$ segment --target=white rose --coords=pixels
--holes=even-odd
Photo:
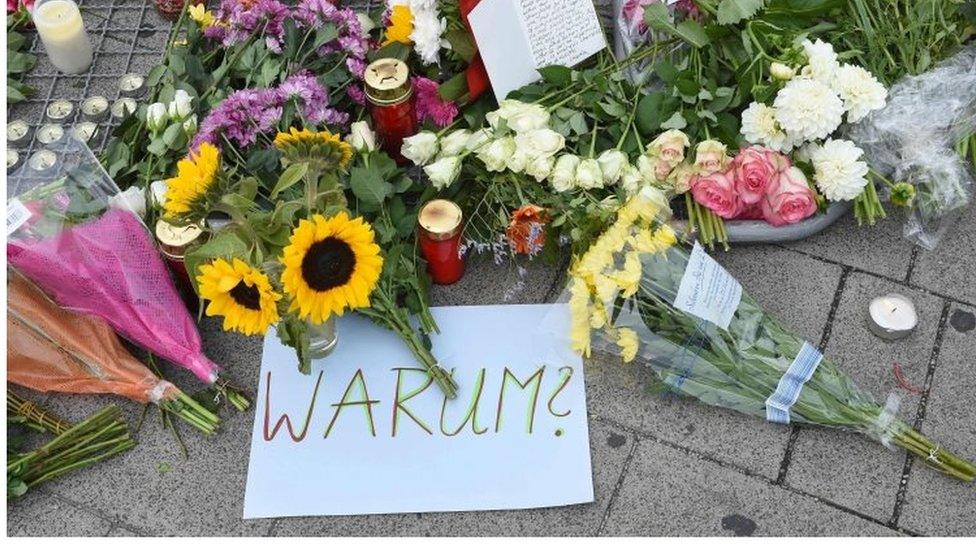
[[[540,183],[546,179],[551,173],[556,160],[551,156],[538,156],[530,161],[525,168],[525,173],[533,178]]]
[[[480,148],[491,140],[493,134],[487,129],[482,129],[472,133],[465,144],[465,149],[469,152],[477,152]]]
[[[499,104],[499,108],[486,114],[486,119],[493,130],[498,130],[502,121],[505,121],[517,112],[523,109],[525,104],[520,101],[511,99],[505,99]]]
[[[422,166],[430,162],[438,152],[438,138],[433,132],[427,131],[423,131],[415,135],[404,139],[401,148],[401,154],[412,162],[417,165]]]
[[[592,158],[586,158],[581,161],[576,169],[576,182],[579,187],[585,189],[603,188],[603,173],[597,160]]]
[[[151,132],[157,132],[164,129],[168,121],[166,106],[162,103],[158,102],[152,104],[147,107],[146,121],[147,127]]]
[[[192,136],[197,132],[198,126],[198,120],[196,114],[192,114],[182,123],[182,127],[184,131],[188,136]]]
[[[168,190],[168,184],[163,180],[155,180],[150,185],[150,189],[153,200],[157,205],[162,206],[166,203],[166,194]]]
[[[463,129],[452,132],[442,139],[440,144],[441,148],[440,154],[445,157],[450,156],[455,156],[465,151],[468,141],[472,134],[469,130]]]
[[[644,179],[637,167],[627,164],[621,169],[620,184],[621,186],[629,196],[636,192],[640,188],[645,184]]]
[[[434,187],[439,190],[446,188],[453,184],[459,176],[461,168],[461,159],[456,156],[449,156],[440,159],[435,162],[424,167],[424,171],[430,179]]]
[[[192,98],[185,90],[177,89],[174,98],[169,104],[168,113],[170,118],[177,120],[181,120],[188,116],[192,113]]]
[[[551,157],[564,148],[565,144],[565,138],[559,133],[547,128],[531,130],[517,134],[515,138],[515,142],[519,151],[524,153],[530,158],[535,158],[540,156],[547,157]]]
[[[565,192],[576,186],[576,169],[580,163],[580,159],[577,155],[567,154],[559,157],[556,161],[550,176],[550,180],[554,189],[558,192]]]
[[[528,162],[532,159],[529,155],[526,150],[515,147],[513,155],[510,155],[506,161],[506,167],[511,171],[515,173],[522,173],[525,169]]]
[[[480,148],[477,154],[478,158],[484,163],[486,168],[490,171],[500,171],[504,170],[510,157],[514,155],[515,151],[515,144],[514,139],[510,136],[497,138]]]
[[[376,135],[366,121],[359,121],[351,123],[349,133],[344,140],[351,145],[356,150],[362,153],[373,152],[376,148]]]
[[[514,113],[507,118],[508,127],[518,133],[545,128],[548,126],[550,115],[541,105],[535,104],[524,104],[523,108]]]
[[[600,154],[597,160],[602,171],[605,183],[609,185],[613,185],[621,178],[624,167],[628,166],[628,157],[622,152],[615,149],[609,149]]]
[[[109,197],[108,202],[110,207],[118,209],[130,211],[140,218],[144,217],[146,213],[146,203],[144,190],[141,187],[133,186],[113,196]]]

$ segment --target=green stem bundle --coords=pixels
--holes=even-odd
[[[7,408],[8,418],[15,417],[23,418],[25,424],[35,429],[57,435],[62,434],[72,427],[71,423],[58,417],[35,403],[20,396],[8,388],[7,393]]]

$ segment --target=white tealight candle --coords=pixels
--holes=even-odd
[[[77,74],[85,72],[91,65],[93,58],[93,51],[78,7],[73,0],[39,0],[35,4],[32,16],[37,31],[42,40],[46,51],[52,64],[64,73]]]
[[[912,301],[906,296],[896,293],[892,293],[873,299],[870,303],[868,309],[868,326],[875,335],[886,340],[894,340],[906,337],[914,330],[918,322],[917,312]]]

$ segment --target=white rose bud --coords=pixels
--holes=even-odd
[[[146,213],[146,205],[144,188],[133,186],[113,196],[109,197],[108,202],[110,207],[117,209],[126,210],[132,212],[140,218],[144,217]]]
[[[415,135],[404,139],[401,148],[401,154],[418,166],[423,166],[430,162],[438,152],[438,138],[433,132],[427,131],[423,131]]]
[[[587,158],[580,161],[576,169],[576,182],[579,187],[583,189],[603,188],[603,174],[599,164],[596,159]]]
[[[624,166],[628,166],[628,157],[622,152],[615,149],[609,149],[600,154],[597,160],[603,173],[604,183],[609,185],[613,185],[621,178]]]
[[[533,178],[540,183],[546,179],[551,173],[556,160],[551,156],[538,156],[530,161],[525,168],[525,173]]]
[[[349,134],[345,137],[345,141],[351,145],[354,150],[363,153],[373,152],[376,148],[376,135],[372,130],[367,121],[358,121],[351,124]]]
[[[448,156],[440,159],[435,162],[424,167],[424,171],[430,179],[434,187],[439,190],[446,188],[453,184],[457,179],[460,173],[461,167],[461,159],[456,156]]]
[[[621,171],[620,184],[627,194],[629,196],[636,192],[641,187],[644,185],[644,180],[638,168],[634,166],[626,164]]]
[[[486,114],[486,120],[491,128],[495,130],[499,129],[502,121],[506,121],[517,112],[523,109],[526,104],[520,101],[511,99],[505,99],[499,104],[499,108]]]
[[[469,152],[475,152],[491,140],[493,134],[487,129],[482,129],[472,133],[465,144],[465,149]]]
[[[452,132],[442,139],[440,144],[441,148],[440,155],[444,157],[451,156],[455,156],[465,151],[468,141],[472,134],[469,130],[461,129]]]
[[[147,107],[146,121],[147,127],[151,132],[158,132],[164,129],[168,121],[166,106],[162,103],[158,102],[152,104]]]
[[[513,156],[515,152],[515,144],[514,139],[510,136],[495,139],[482,147],[477,154],[478,158],[484,163],[486,168],[490,171],[502,171],[506,169],[509,158]]]
[[[175,92],[174,99],[170,102],[168,112],[170,118],[176,120],[181,120],[188,116],[192,113],[192,97],[184,90],[180,89]]]
[[[507,118],[508,127],[515,131],[516,133],[520,133],[532,130],[545,128],[548,126],[550,115],[541,105],[535,104],[523,104],[521,109],[519,109]]]
[[[775,62],[770,65],[770,73],[773,78],[778,80],[785,81],[791,80],[795,74],[794,69],[782,63]]]
[[[580,163],[580,159],[577,155],[567,154],[557,159],[550,175],[550,180],[554,189],[558,192],[565,192],[575,187],[576,183],[576,169]]]
[[[155,180],[150,185],[150,190],[154,201],[157,205],[162,206],[166,203],[166,194],[168,190],[168,185],[165,180]]]
[[[520,133],[515,137],[516,145],[519,151],[524,152],[529,158],[533,158],[541,156],[546,157],[552,157],[565,147],[565,138],[559,133],[547,128],[530,130]]]
[[[196,114],[192,114],[183,121],[182,126],[185,133],[189,136],[193,136],[197,132],[198,126],[198,120]]]

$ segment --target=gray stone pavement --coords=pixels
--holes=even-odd
[[[818,428],[778,426],[693,402],[644,394],[647,370],[598,357],[586,364],[595,503],[538,510],[241,520],[252,413],[225,413],[222,430],[211,439],[181,428],[190,457],[184,459],[176,441],[151,411],[138,433],[139,445],[127,454],[63,478],[6,505],[10,536],[357,535],[656,535],[660,536],[885,535],[976,535],[976,489],[936,474],[915,460],[855,434]],[[890,391],[903,397],[898,414],[964,457],[976,458],[976,373],[972,358],[976,352],[976,213],[971,209],[934,253],[917,250],[900,237],[900,222],[893,217],[872,228],[858,228],[850,218],[805,241],[783,245],[739,246],[716,255],[763,307],[840,363],[859,385],[883,400]],[[96,34],[100,52],[93,78],[54,78],[43,57],[29,82],[39,87],[42,99],[62,95],[80,99],[87,81],[90,91],[114,98],[114,75],[129,70],[145,72],[156,61],[166,28],[149,3],[136,0],[84,0],[82,4],[108,21]],[[563,265],[529,264],[526,274],[477,256],[459,285],[434,290],[434,304],[529,303],[552,301],[561,293]],[[888,344],[873,337],[864,326],[865,307],[872,296],[895,290],[913,297],[921,314],[921,328],[907,340]],[[241,383],[256,386],[262,340],[223,333],[218,322],[207,318],[201,324],[206,352]],[[78,420],[109,402],[120,404],[133,426],[139,421],[143,407],[116,398],[29,395],[69,419]],[[44,101],[15,106],[8,114],[38,122]],[[915,396],[899,386],[891,369],[897,361],[909,382],[923,390]],[[199,386],[184,371],[168,367],[165,374],[187,390]]]

